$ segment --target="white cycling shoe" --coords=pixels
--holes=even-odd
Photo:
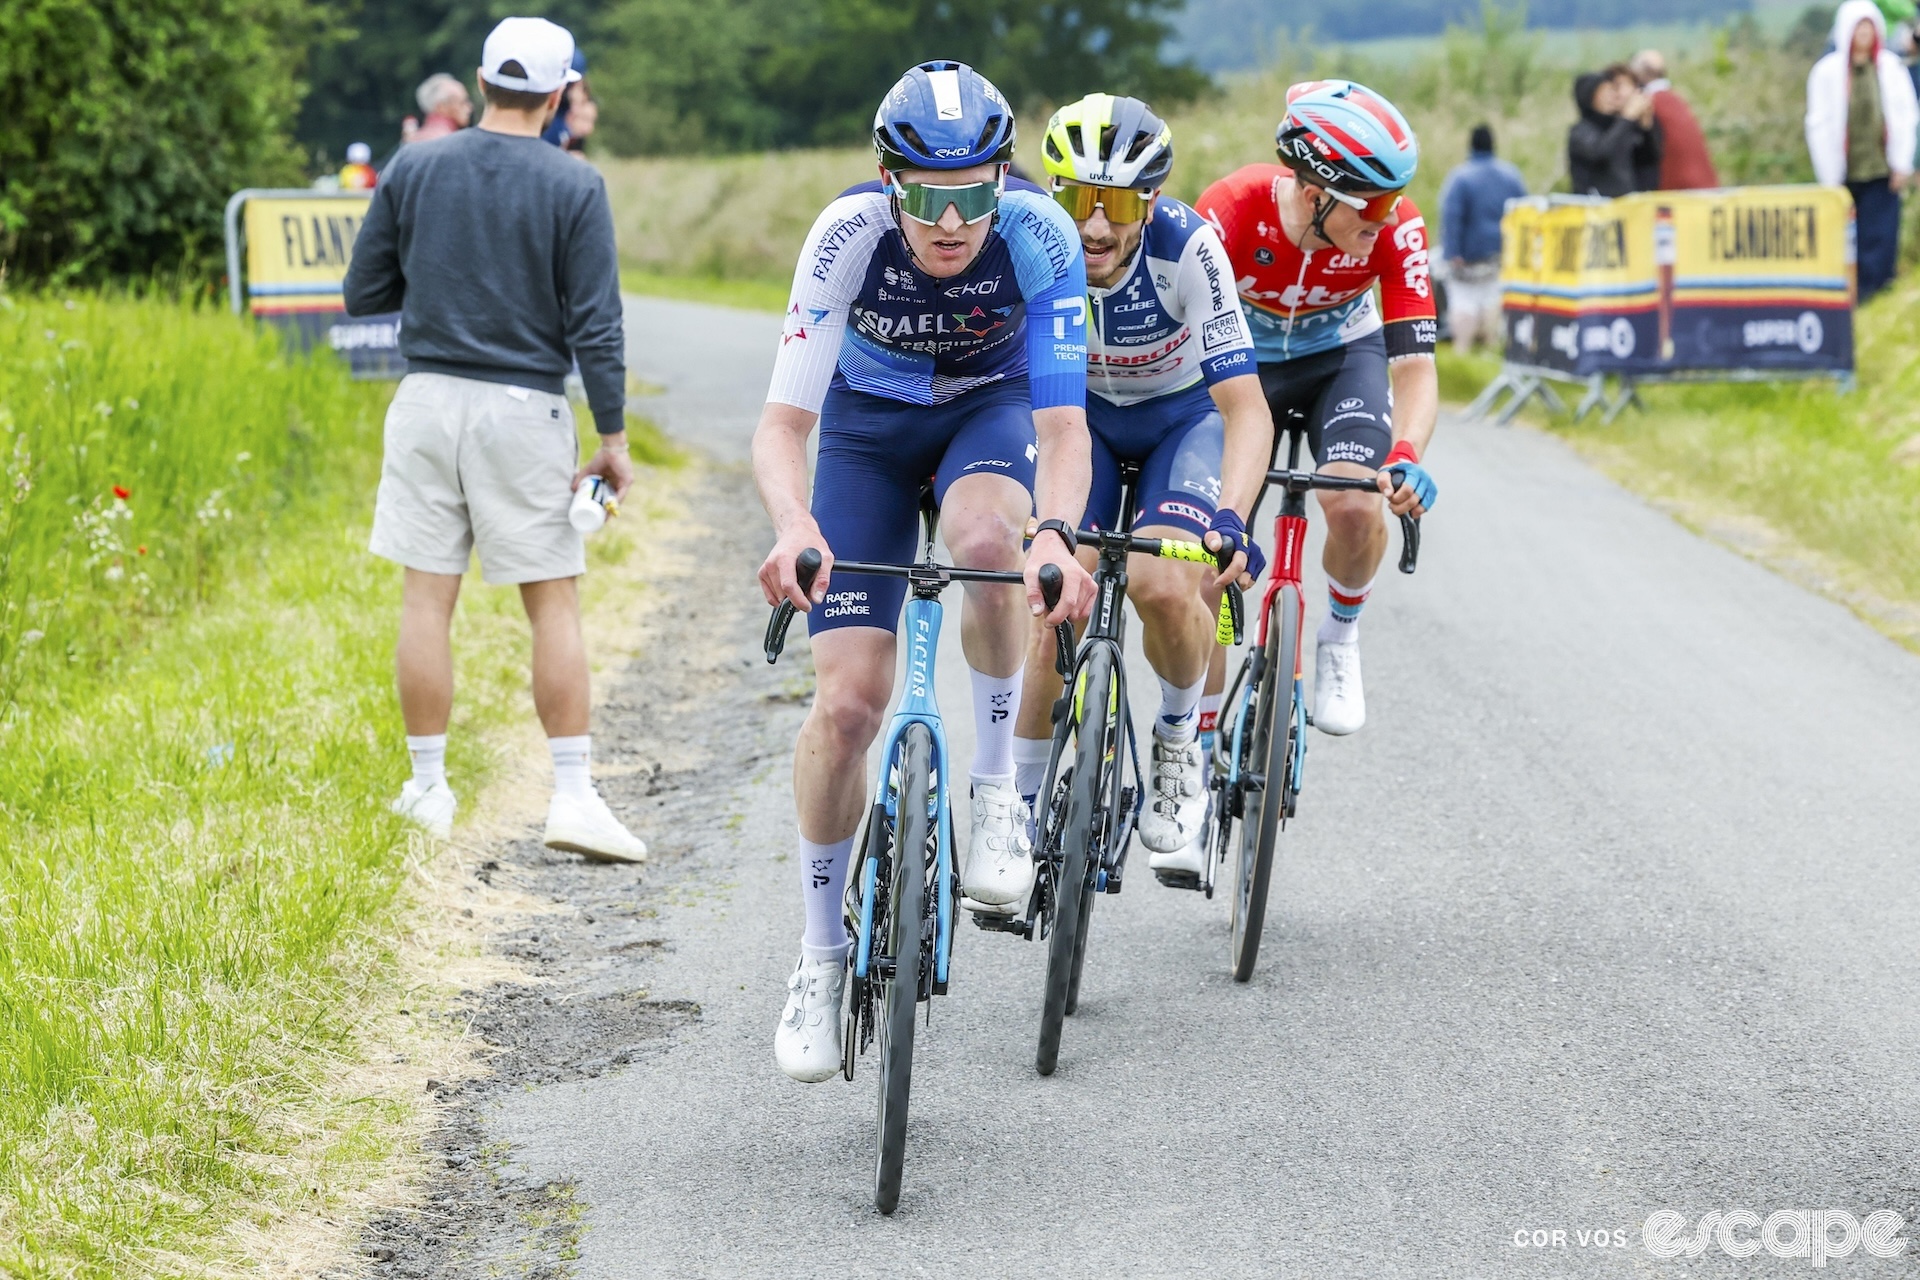
[[[1337,736],[1352,734],[1364,725],[1366,714],[1359,653],[1357,641],[1342,643],[1320,641],[1317,646],[1313,722],[1322,733]]]
[[[1173,851],[1150,853],[1149,867],[1164,884],[1181,888],[1199,888],[1211,849],[1212,826],[1210,797],[1203,800],[1205,810],[1202,821],[1189,841]]]
[[[781,1070],[790,1078],[807,1084],[827,1081],[842,1070],[842,1019],[846,969],[844,960],[810,961],[803,956],[789,979],[787,1000],[775,1036],[775,1058]]]
[[[647,848],[643,841],[631,834],[596,792],[590,792],[585,798],[557,793],[552,798],[542,840],[547,848],[578,853],[591,860],[614,863],[640,863],[646,860]]]
[[[972,798],[972,835],[966,869],[962,878],[962,891],[967,898],[989,907],[1005,907],[1022,901],[1034,885],[1035,873],[1028,827],[1030,816],[1027,805],[1012,785],[983,783],[975,785]]]
[[[403,786],[402,792],[390,805],[392,812],[423,828],[433,835],[442,839],[448,838],[457,809],[457,799],[445,782],[437,782],[424,787],[410,779]]]
[[[1138,819],[1138,832],[1144,845],[1156,854],[1170,854],[1185,847],[1204,826],[1208,804],[1203,769],[1203,755],[1197,738],[1182,744],[1167,744],[1157,733],[1153,736],[1151,752],[1152,784],[1149,801]]]

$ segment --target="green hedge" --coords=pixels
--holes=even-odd
[[[328,32],[331,7],[316,0],[0,0],[0,262],[15,279],[67,282],[179,273],[210,279],[218,270],[223,202],[241,186],[305,183],[289,130],[304,91],[300,73],[309,47]]]

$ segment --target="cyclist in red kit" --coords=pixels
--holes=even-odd
[[[1276,136],[1281,163],[1246,166],[1208,187],[1195,206],[1220,232],[1249,319],[1262,383],[1277,429],[1302,416],[1317,468],[1333,475],[1378,476],[1381,493],[1394,513],[1418,516],[1435,502],[1436,486],[1420,462],[1437,420],[1436,323],[1425,222],[1414,203],[1400,194],[1417,168],[1418,144],[1404,118],[1384,97],[1349,81],[1322,81],[1293,86]],[[1329,582],[1329,614],[1318,629],[1313,720],[1324,733],[1348,734],[1362,727],[1365,711],[1358,650],[1358,620],[1388,541],[1379,498],[1362,492],[1320,492],[1328,532],[1323,561]],[[1404,480],[1396,488],[1385,472],[1404,467]]]

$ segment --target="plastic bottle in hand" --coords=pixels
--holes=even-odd
[[[596,532],[604,525],[607,518],[618,513],[618,502],[612,490],[603,477],[595,475],[585,478],[576,490],[569,511],[569,519],[574,528],[584,535]]]

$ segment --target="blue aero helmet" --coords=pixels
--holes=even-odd
[[[1010,163],[1015,141],[1015,116],[1003,95],[989,80],[966,64],[946,59],[918,64],[899,79],[882,100],[874,120],[874,142],[880,165],[891,173],[904,169],[957,170],[985,163]]]

